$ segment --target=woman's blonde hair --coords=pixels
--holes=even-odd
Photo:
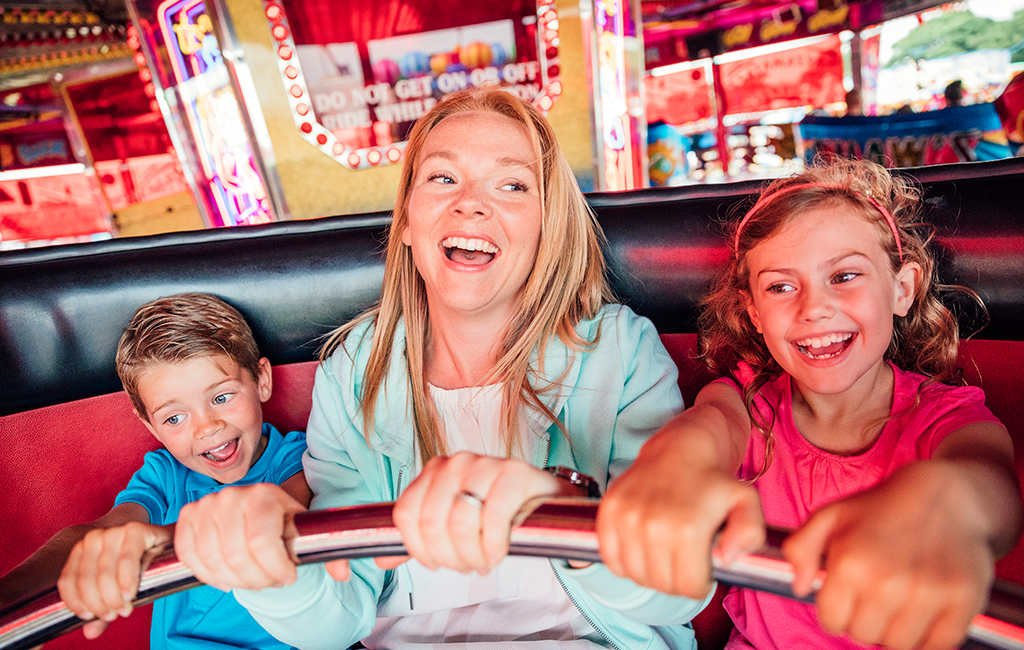
[[[409,202],[422,148],[431,131],[447,117],[474,112],[499,114],[518,122],[536,155],[542,213],[542,228],[537,258],[520,297],[520,305],[501,342],[495,365],[485,383],[501,382],[504,386],[502,434],[508,454],[518,443],[515,434],[521,406],[534,407],[561,427],[556,415],[544,406],[538,395],[553,388],[562,378],[544,386],[538,385],[547,342],[557,335],[565,344],[580,350],[597,342],[583,339],[575,329],[581,320],[595,317],[602,305],[613,301],[602,252],[603,233],[586,201],[546,119],[532,105],[501,89],[468,89],[446,97],[416,123],[409,135],[393,217],[388,233],[383,287],[379,304],[332,333],[321,351],[320,360],[326,360],[360,322],[374,320],[372,348],[365,373],[361,398],[365,434],[369,442],[377,398],[384,385],[398,324],[404,318],[410,387],[412,392],[416,433],[423,461],[448,453],[445,437],[427,392],[423,360],[429,325],[425,286],[417,270],[409,247],[403,244],[401,235],[408,223]]]
[[[978,294],[964,287],[939,284],[935,259],[928,247],[935,233],[930,225],[920,222],[921,195],[919,189],[900,176],[894,176],[882,166],[868,161],[831,158],[817,160],[802,174],[770,183],[757,197],[761,207],[755,207],[745,220],[734,219],[726,239],[735,249],[701,305],[699,321],[699,347],[701,356],[715,373],[729,372],[742,362],[750,366],[754,378],[745,385],[744,400],[752,422],[768,440],[768,453],[762,473],[771,460],[773,413],[764,413],[752,407],[759,389],[783,372],[748,316],[744,294],[750,291],[747,253],[763,240],[772,236],[794,216],[812,210],[846,206],[876,225],[894,275],[909,261],[921,265],[921,279],[907,316],[894,316],[894,333],[884,357],[903,369],[915,372],[944,383],[962,383],[957,361],[959,330],[956,316],[941,302],[942,293],[961,292],[981,304]],[[879,206],[889,212],[894,225],[889,226]]]

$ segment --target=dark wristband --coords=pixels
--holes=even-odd
[[[585,488],[587,492],[587,496],[593,498],[599,498],[601,494],[600,486],[595,479],[574,469],[563,466],[548,466],[543,469],[554,476],[565,480],[573,485]]]

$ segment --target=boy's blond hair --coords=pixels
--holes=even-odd
[[[182,293],[151,301],[137,310],[125,330],[119,342],[116,355],[116,369],[124,388],[139,416],[148,419],[149,415],[139,393],[139,381],[146,368],[156,363],[179,363],[198,357],[217,355],[225,355],[251,374],[254,380],[258,381],[260,372],[260,353],[249,326],[243,316],[234,308],[216,296],[205,293]]]

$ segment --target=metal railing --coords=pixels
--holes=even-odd
[[[304,512],[294,516],[298,535],[289,542],[301,565],[335,560],[404,555],[401,537],[391,518],[392,503],[383,503],[329,510]],[[583,498],[538,499],[526,505],[511,532],[510,554],[591,561],[600,561],[595,526],[598,500]],[[27,650],[82,626],[85,622],[67,610],[54,587],[0,611],[0,650]],[[1009,650],[1024,650],[1024,587],[1010,584],[997,584],[992,591],[988,610],[975,618],[967,633],[970,644]],[[713,561],[713,576],[721,582],[792,597],[793,567],[781,557],[780,549],[782,531],[769,531],[769,543],[757,553],[742,556],[727,566]],[[175,557],[173,548],[157,552],[143,575],[134,605],[139,606],[200,584],[189,569]]]

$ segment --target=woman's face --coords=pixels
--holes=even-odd
[[[432,129],[425,141],[412,182],[408,208],[408,222],[401,234],[403,243],[410,247],[417,268],[425,283],[432,320],[445,316],[511,320],[518,303],[518,298],[535,263],[542,229],[542,214],[537,161],[524,127],[510,118],[493,113],[471,112],[449,116]]]

